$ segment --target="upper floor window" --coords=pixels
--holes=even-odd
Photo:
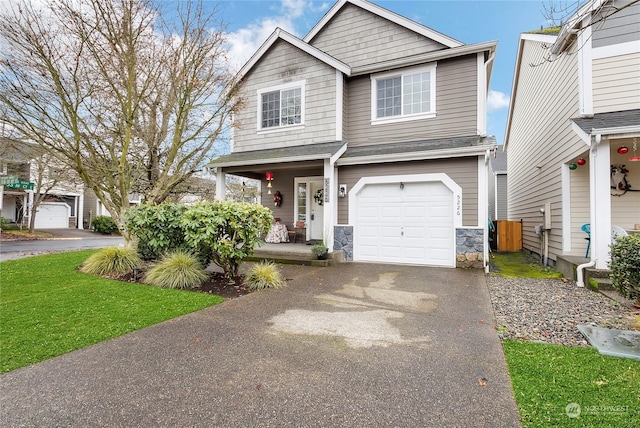
[[[288,126],[296,125],[300,125],[304,123],[304,81],[301,81],[264,89],[258,91],[258,129],[275,129]]]
[[[372,123],[385,123],[404,120],[410,120],[435,116],[435,74],[436,64],[430,66],[409,69],[403,72],[378,74],[371,77],[372,85]]]

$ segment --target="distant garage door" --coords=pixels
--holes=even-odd
[[[374,183],[365,185],[356,196],[357,213],[355,217],[354,232],[354,259],[360,261],[383,262],[455,267],[454,242],[453,193],[446,185],[439,181],[425,182],[393,183]]]
[[[68,228],[69,226],[70,206],[64,203],[42,203],[38,209],[35,220],[35,229],[55,229]]]

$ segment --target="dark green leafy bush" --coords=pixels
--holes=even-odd
[[[153,260],[161,258],[164,253],[185,248],[185,237],[181,222],[181,218],[186,209],[186,206],[168,203],[157,205],[139,205],[128,210],[125,216],[125,227],[131,235],[137,238],[138,252],[144,260]]]
[[[640,234],[634,234],[632,235],[620,237],[613,242],[611,246],[611,257],[610,266],[613,285],[621,294],[628,298],[635,299],[640,299]]]
[[[107,216],[96,216],[92,221],[91,225],[91,229],[96,232],[103,234],[114,234],[119,232],[118,228],[115,222],[111,217]]]
[[[182,218],[182,225],[185,231],[185,238],[190,247],[199,254],[203,254],[223,269],[226,275],[231,278],[237,277],[239,266],[245,258],[253,254],[255,246],[261,243],[260,239],[269,229],[273,220],[272,211],[260,205],[227,201],[216,201],[200,203],[186,211]]]

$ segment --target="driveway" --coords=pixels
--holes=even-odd
[[[0,375],[1,426],[58,426],[311,427],[321,426],[368,427],[386,426],[409,427],[519,427],[519,420],[500,342],[493,327],[493,316],[484,274],[479,271],[350,263],[328,268],[281,266],[290,286],[280,291],[261,291],[1,376]]]

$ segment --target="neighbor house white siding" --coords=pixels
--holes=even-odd
[[[512,116],[507,144],[509,156],[508,173],[508,215],[510,220],[523,220],[523,246],[528,249],[540,253],[541,237],[535,234],[534,227],[543,221],[540,209],[551,202],[552,229],[549,238],[550,258],[555,260],[557,255],[562,254],[562,230],[561,173],[562,165],[572,158],[587,152],[587,147],[572,130],[569,118],[579,116],[578,95],[577,55],[564,55],[552,62],[543,61],[548,52],[547,44],[540,40],[525,40],[519,65],[519,74],[513,95]],[[580,208],[572,209],[572,216],[589,218],[588,203],[582,213]]]
[[[640,108],[640,52],[628,54],[596,59],[593,62],[593,91],[594,113],[617,111]]]

